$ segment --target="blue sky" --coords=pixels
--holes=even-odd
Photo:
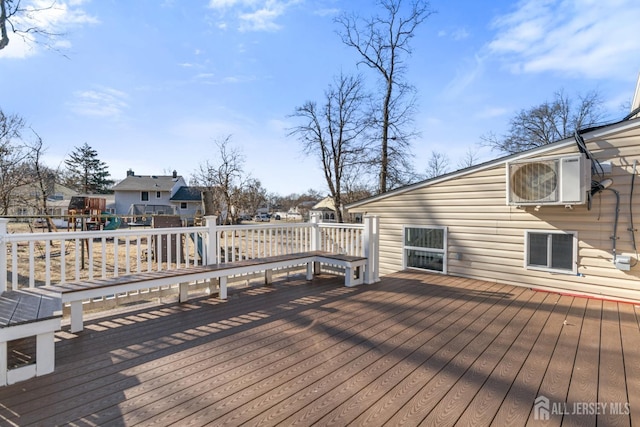
[[[187,178],[207,159],[215,163],[215,142],[229,135],[245,156],[245,170],[260,181],[269,192],[281,194],[302,193],[311,188],[326,192],[323,175],[315,159],[303,156],[300,143],[286,133],[296,122],[289,116],[307,100],[322,101],[324,91],[337,73],[361,71],[373,88],[374,76],[365,68],[356,69],[357,55],[340,42],[333,19],[344,10],[368,17],[376,12],[373,0],[65,0],[58,0],[55,8],[38,15],[39,25],[64,34],[53,41],[62,54],[13,37],[8,47],[0,51],[0,107],[4,112],[21,115],[42,138],[47,148],[45,163],[58,168],[74,147],[88,143],[108,165],[113,179],[123,179],[130,168],[142,175],[167,174],[174,169]],[[423,173],[432,151],[448,154],[452,170],[469,149],[478,150],[479,160],[488,160],[500,154],[478,146],[480,136],[489,132],[504,133],[514,113],[551,99],[555,91],[562,89],[570,96],[597,89],[605,100],[609,118],[618,119],[628,113],[621,106],[631,101],[640,68],[640,39],[636,33],[640,18],[640,3],[635,0],[527,0],[521,1],[433,0],[430,7],[435,11],[416,32],[406,79],[418,88],[416,127],[421,134],[413,143],[415,170]]]

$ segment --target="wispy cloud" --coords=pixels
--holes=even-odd
[[[69,108],[77,114],[87,116],[110,118],[119,118],[129,106],[127,102],[128,98],[127,93],[111,88],[102,87],[95,90],[78,91],[74,93],[74,100],[68,103]]]
[[[209,0],[209,8],[216,10],[220,16],[220,20],[217,25],[220,29],[225,29],[229,27],[228,19],[234,21],[237,29],[241,31],[276,31],[281,29],[281,25],[276,21],[292,6],[300,2],[300,0]]]
[[[461,28],[456,28],[452,30],[440,30],[438,33],[438,37],[449,37],[455,41],[467,39],[470,35],[466,28],[460,27]]]
[[[478,112],[474,116],[475,118],[482,119],[489,119],[506,115],[511,112],[507,108],[499,107],[491,107],[489,106]]]
[[[341,10],[337,8],[321,8],[323,9],[318,9],[314,11],[314,15],[325,17],[326,16],[334,16],[339,14]]]
[[[234,84],[251,82],[257,79],[255,76],[249,75],[234,75],[223,77],[225,76],[218,76],[214,73],[203,72],[193,76],[189,82],[189,83],[193,83],[209,85],[215,85]]]
[[[17,15],[13,18],[13,24],[19,29],[38,28],[42,33],[52,35],[38,40],[38,35],[31,32],[10,35],[10,42],[6,49],[0,50],[0,57],[19,58],[25,58],[36,54],[44,46],[55,49],[67,49],[71,47],[71,41],[64,37],[67,32],[74,28],[85,25],[98,24],[99,20],[95,17],[90,15],[81,7],[85,2],[84,0],[33,0],[20,5],[25,12]]]
[[[496,31],[496,36],[488,45],[489,52],[503,60],[509,69],[515,73],[559,72],[566,75],[591,78],[627,78],[638,71],[640,52],[640,40],[637,36],[637,27],[640,20],[640,3],[634,0],[610,0],[605,2],[594,0],[526,0],[520,2],[512,12],[495,19],[492,26]]]
[[[473,84],[476,80],[484,72],[484,63],[486,58],[478,55],[473,58],[473,61],[468,61],[463,68],[458,69],[455,76],[444,88],[444,96],[450,99],[455,99],[462,96],[467,87]]]

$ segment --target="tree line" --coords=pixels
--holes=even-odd
[[[109,180],[109,173],[106,163],[98,159],[98,153],[87,144],[75,148],[64,162],[64,168],[52,168],[44,164],[42,160],[46,150],[42,139],[36,131],[27,127],[23,118],[15,114],[7,114],[0,108],[0,215],[8,215],[11,207],[31,207],[43,212],[47,210],[47,201],[53,197],[56,191],[55,184],[61,184],[81,194],[104,194],[109,192],[114,180]]]
[[[56,193],[56,184],[60,184],[81,195],[93,195],[110,194],[115,181],[111,179],[106,162],[102,161],[98,152],[87,143],[74,147],[60,167],[52,169],[41,161],[46,150],[42,139],[35,130],[26,126],[24,119],[16,114],[6,114],[0,108],[0,215],[8,216],[12,208],[30,208],[43,214],[47,213],[47,203]],[[244,169],[245,158],[240,149],[232,144],[232,135],[213,142],[218,149],[214,160],[205,160],[188,180],[188,184],[212,196],[213,214],[222,215],[225,222],[237,223],[241,214],[253,214],[260,208],[265,206],[284,211],[301,207],[310,207],[322,198],[321,193],[312,189],[303,194],[280,195],[268,192],[257,179],[246,173]]]

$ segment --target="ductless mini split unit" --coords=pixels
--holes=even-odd
[[[583,154],[566,155],[514,161],[507,163],[507,204],[512,205],[522,206],[561,205],[577,205],[586,203],[591,183],[591,161]]]

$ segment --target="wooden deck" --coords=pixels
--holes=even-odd
[[[307,284],[301,277],[278,281],[271,287],[248,288],[230,293],[228,301],[211,298],[132,309],[87,322],[84,332],[74,336],[65,327],[56,336],[57,365],[54,373],[0,389],[0,425],[73,425],[77,426],[186,425],[304,425],[368,426],[387,425],[640,425],[640,332],[635,305],[566,296],[473,280],[403,271],[383,278],[380,284],[343,288],[341,278],[322,276]],[[547,422],[536,419],[549,414]]]

